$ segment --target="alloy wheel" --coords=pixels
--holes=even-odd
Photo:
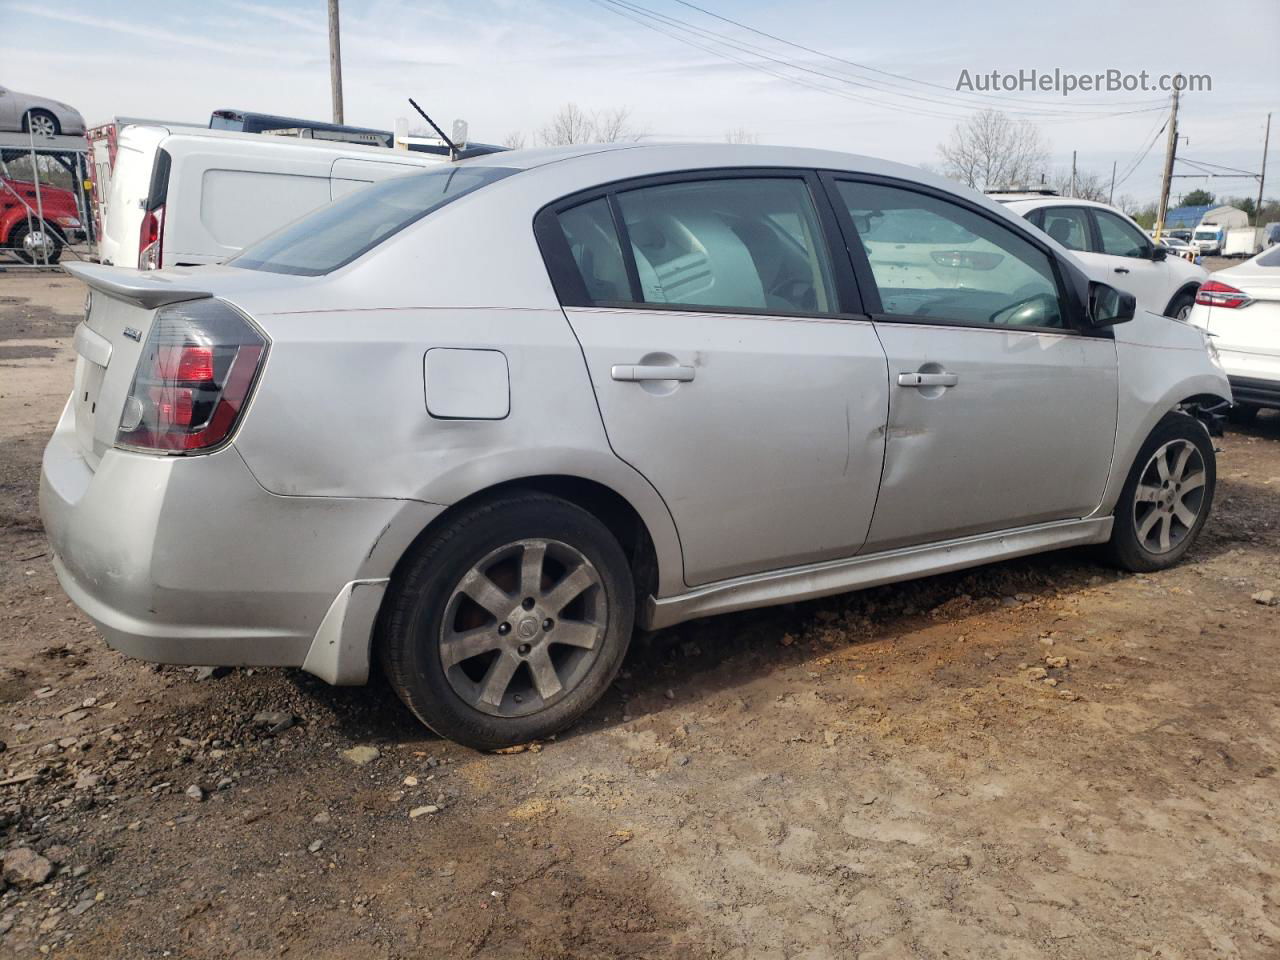
[[[55,124],[52,118],[44,114],[37,114],[33,113],[28,115],[28,129],[37,136],[44,137],[53,137],[55,134]]]
[[[517,717],[532,715],[563,699],[577,687],[601,651],[608,622],[608,600],[599,571],[580,551],[564,542],[541,538],[516,541],[491,552],[470,568],[453,589],[443,614],[439,647],[442,665],[452,690],[471,707],[492,716]]]
[[[1152,554],[1165,554],[1177,548],[1190,534],[1197,522],[1204,504],[1207,475],[1203,458],[1199,449],[1190,440],[1178,439],[1164,444],[1155,451],[1142,472],[1133,499],[1133,521],[1138,542]]]

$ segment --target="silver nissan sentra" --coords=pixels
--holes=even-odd
[[[1134,309],[1132,297],[1088,276],[1069,252],[996,203],[911,167],[824,151],[735,145],[616,145],[501,153],[374,185],[307,216],[221,266],[146,272],[82,264],[67,267],[90,287],[86,318],[76,331],[75,387],[44,456],[41,505],[61,585],[119,651],[168,663],[298,666],[334,684],[363,684],[375,658],[407,706],[438,734],[485,749],[550,735],[580,717],[612,682],[636,626],[654,629],[706,615],[831,594],[1076,544],[1104,544],[1120,567],[1151,571],[1174,564],[1194,543],[1211,509],[1216,467],[1209,432],[1231,391],[1200,329]]]

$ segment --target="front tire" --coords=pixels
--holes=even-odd
[[[550,736],[578,720],[605,692],[620,667],[630,641],[634,615],[634,585],[626,557],[616,539],[596,517],[573,504],[550,495],[530,492],[505,496],[463,512],[413,551],[394,575],[379,623],[377,645],[385,674],[403,703],[436,734],[477,749],[496,749]]]
[[[39,265],[54,265],[59,263],[63,250],[62,239],[55,230],[46,225],[42,231],[45,249],[43,254],[40,250],[40,243],[28,244],[30,233],[26,223],[20,223],[11,231],[10,244],[15,250],[20,260],[25,263]]]
[[[1205,427],[1196,418],[1179,412],[1167,414],[1156,426],[1138,453],[1114,513],[1114,525],[1108,548],[1112,563],[1131,572],[1148,572],[1165,569],[1178,563],[1196,541],[1210,512],[1216,485],[1216,462],[1211,439]]]

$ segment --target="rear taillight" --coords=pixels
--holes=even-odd
[[[1208,280],[1199,288],[1194,302],[1201,305],[1231,309],[1246,306],[1252,302],[1251,298],[1243,291],[1216,280]]]
[[[150,270],[159,269],[162,265],[162,249],[164,214],[164,206],[144,213],[140,230],[138,264],[139,270]]]
[[[167,306],[157,313],[139,360],[115,440],[118,446],[155,452],[180,453],[207,451],[223,443],[230,434],[246,404],[266,353],[268,339],[248,320],[223,300],[204,299]]]

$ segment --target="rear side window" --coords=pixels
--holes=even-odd
[[[840,181],[837,188],[866,254],[885,314],[974,325],[1064,327],[1062,307],[1055,272],[1048,256],[1014,231],[951,201],[910,190],[870,183]],[[887,220],[896,226],[887,236],[881,227]],[[911,229],[904,233],[899,226],[910,223]]]
[[[350,194],[306,216],[246,249],[228,263],[243,268],[306,276],[321,275],[346,265],[399,231],[458,198],[517,172],[512,169],[483,166],[450,165],[424,173],[392,179]]]
[[[1092,249],[1091,236],[1087,215],[1085,209],[1074,207],[1060,207],[1043,210],[1041,221],[1037,223],[1046,233],[1064,247],[1072,250],[1088,252]]]
[[[628,243],[624,249],[608,200],[602,197],[561,212],[557,219],[590,303],[640,303],[651,306],[793,314],[827,313],[836,310],[831,264],[808,186],[802,178],[728,177],[661,184],[618,192],[616,200]]]

